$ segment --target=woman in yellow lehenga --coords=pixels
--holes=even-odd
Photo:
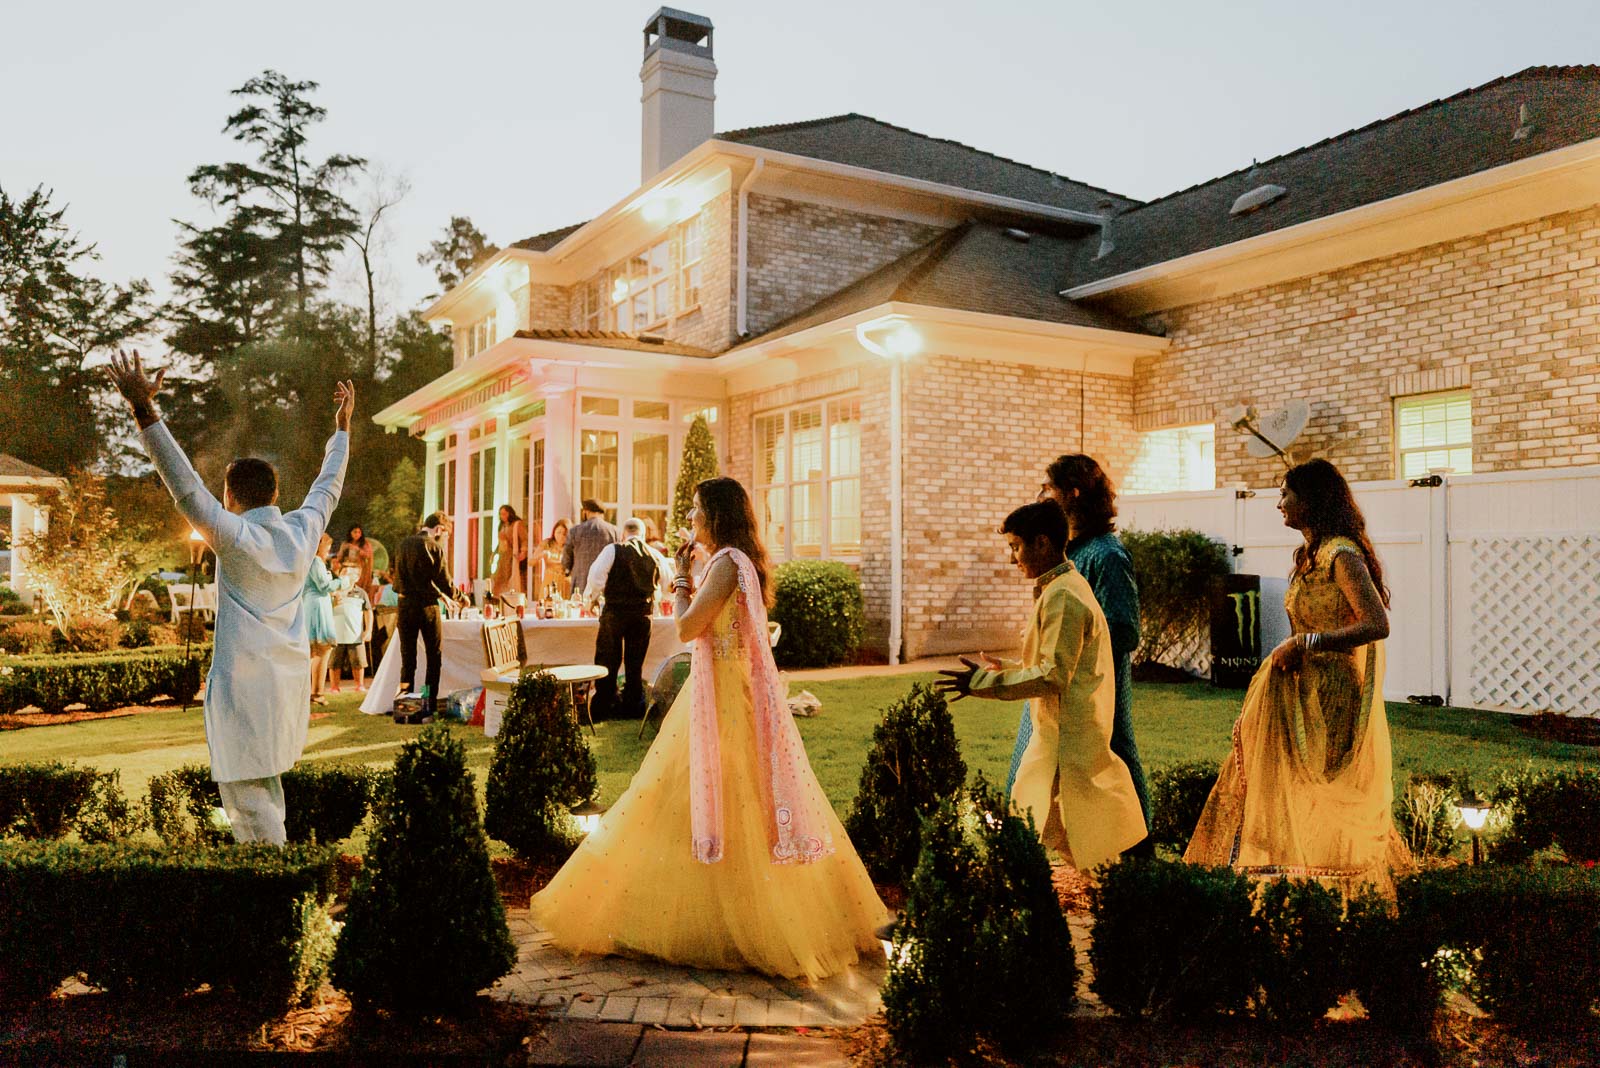
[[[1184,857],[1191,863],[1232,866],[1253,875],[1314,878],[1350,894],[1366,883],[1392,893],[1394,869],[1409,866],[1409,855],[1393,828],[1390,738],[1382,692],[1388,597],[1379,561],[1365,532],[1365,521],[1342,474],[1327,460],[1313,459],[1286,472],[1279,507],[1286,525],[1303,533],[1286,599],[1293,634],[1272,651],[1250,684],[1233,731],[1233,743]]]
[[[734,479],[717,478],[698,485],[691,519],[695,537],[678,553],[674,595],[678,634],[691,645],[692,673],[625,793],[548,885],[532,901],[533,918],[568,952],[646,956],[678,964],[813,979],[837,973],[880,949],[874,930],[888,915],[812,771],[785,700],[767,639],[768,568],[748,494]],[[697,542],[712,552],[701,586],[691,599],[690,547]]]

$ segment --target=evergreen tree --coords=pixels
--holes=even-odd
[[[461,282],[472,270],[500,250],[466,216],[452,216],[441,237],[433,242],[416,258],[419,265],[432,267],[442,292],[446,292]]]
[[[382,543],[392,554],[401,540],[416,530],[420,521],[423,495],[423,476],[417,464],[408,456],[404,456],[393,466],[387,486],[370,500],[365,512],[364,529],[368,537]]]
[[[575,842],[575,830],[568,810],[594,796],[598,788],[596,762],[581,730],[569,689],[544,672],[524,675],[512,689],[492,758],[486,789],[486,828],[492,837],[509,845],[519,857],[533,861],[565,858]]]
[[[676,484],[665,538],[669,549],[675,552],[681,543],[678,532],[689,528],[689,513],[693,506],[693,495],[698,483],[719,475],[715,442],[704,414],[695,417],[685,438],[678,479]]]
[[[358,1006],[386,1008],[430,1016],[467,1005],[479,991],[510,971],[517,956],[492,871],[464,745],[443,725],[432,725],[405,745],[396,759],[393,780],[380,801],[368,850],[350,895],[345,924],[333,962],[333,980]]]
[[[5,452],[58,474],[89,465],[103,456],[110,406],[99,403],[103,393],[101,372],[84,367],[89,355],[114,349],[140,334],[153,319],[148,287],[141,281],[113,287],[85,273],[83,268],[97,258],[93,245],[84,242],[65,222],[65,209],[52,206],[50,192],[38,187],[17,200],[0,187],[0,423]]]

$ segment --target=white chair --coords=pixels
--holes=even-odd
[[[182,612],[192,609],[190,594],[190,587],[186,585],[182,586],[172,585],[167,588],[171,609],[171,622],[175,625],[179,623]]]
[[[497,735],[505,705],[512,689],[520,678],[522,659],[520,622],[513,617],[486,623],[481,631],[486,665],[480,674],[480,680],[485,692],[484,732],[489,738]]]

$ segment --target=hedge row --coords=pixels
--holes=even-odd
[[[1199,867],[1170,862],[1129,860],[1108,868],[1093,897],[1092,988],[1105,1004],[1120,1015],[1190,1020],[1246,1010],[1284,1025],[1305,1026],[1322,1017],[1345,992],[1356,991],[1371,1019],[1400,1032],[1421,1033],[1430,1028],[1445,986],[1458,984],[1495,1017],[1512,1028],[1571,1030],[1594,1026],[1600,986],[1600,875],[1585,867],[1464,866],[1420,873],[1400,880],[1395,903],[1372,895],[1343,906],[1334,892],[1309,882],[1256,883],[1231,869]]]
[[[36,840],[58,839],[75,829],[85,842],[103,842],[128,837],[144,826],[142,812],[128,802],[120,787],[119,771],[101,772],[91,769],[74,767],[58,762],[0,765],[0,837],[13,836]]]
[[[196,697],[209,662],[210,646],[195,646],[187,659],[180,647],[160,647],[148,650],[10,657],[0,657],[0,713],[13,712],[32,705],[49,714],[62,712],[70,705],[82,703],[91,712],[147,702],[162,695],[182,702]]]
[[[108,990],[176,996],[207,983],[273,1010],[304,1000],[319,987],[333,952],[336,931],[327,911],[334,888],[335,852],[314,847],[277,848],[257,846],[183,852],[129,844],[14,843],[0,846],[0,1002],[20,1002],[44,997],[64,979],[81,974],[91,984]]]
[[[310,765],[283,772],[282,781],[287,812],[286,829],[289,842],[330,844],[348,838],[362,822],[391,773],[354,765]],[[148,806],[151,827],[169,845],[220,844],[231,840],[230,832],[212,822],[213,811],[221,806],[220,794],[205,765],[189,765],[150,778]]]

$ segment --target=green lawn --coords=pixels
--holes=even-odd
[[[186,763],[203,763],[208,759],[199,710],[163,712],[0,733],[0,763],[57,759],[120,772],[125,791],[140,796],[150,776]],[[1505,715],[1462,709],[1390,705],[1397,781],[1410,771],[1468,769],[1476,782],[1488,783],[1503,769],[1594,762],[1594,750],[1525,737]],[[797,683],[822,699],[822,715],[798,722],[822,787],[842,815],[854,794],[860,767],[882,709],[925,675]],[[1225,754],[1241,694],[1198,684],[1137,684],[1134,704],[1138,742],[1147,769],[1190,759],[1218,760]],[[384,717],[363,716],[355,694],[332,697],[331,715],[312,724],[304,762],[351,762],[385,767],[418,728],[397,726]],[[994,782],[1003,782],[1019,712],[1017,704],[969,700],[952,705],[963,755],[971,771],[981,770]],[[625,788],[654,733],[639,741],[636,722],[602,722],[594,744],[605,802],[614,801]],[[471,766],[482,781],[493,745],[476,730],[464,730]]]

